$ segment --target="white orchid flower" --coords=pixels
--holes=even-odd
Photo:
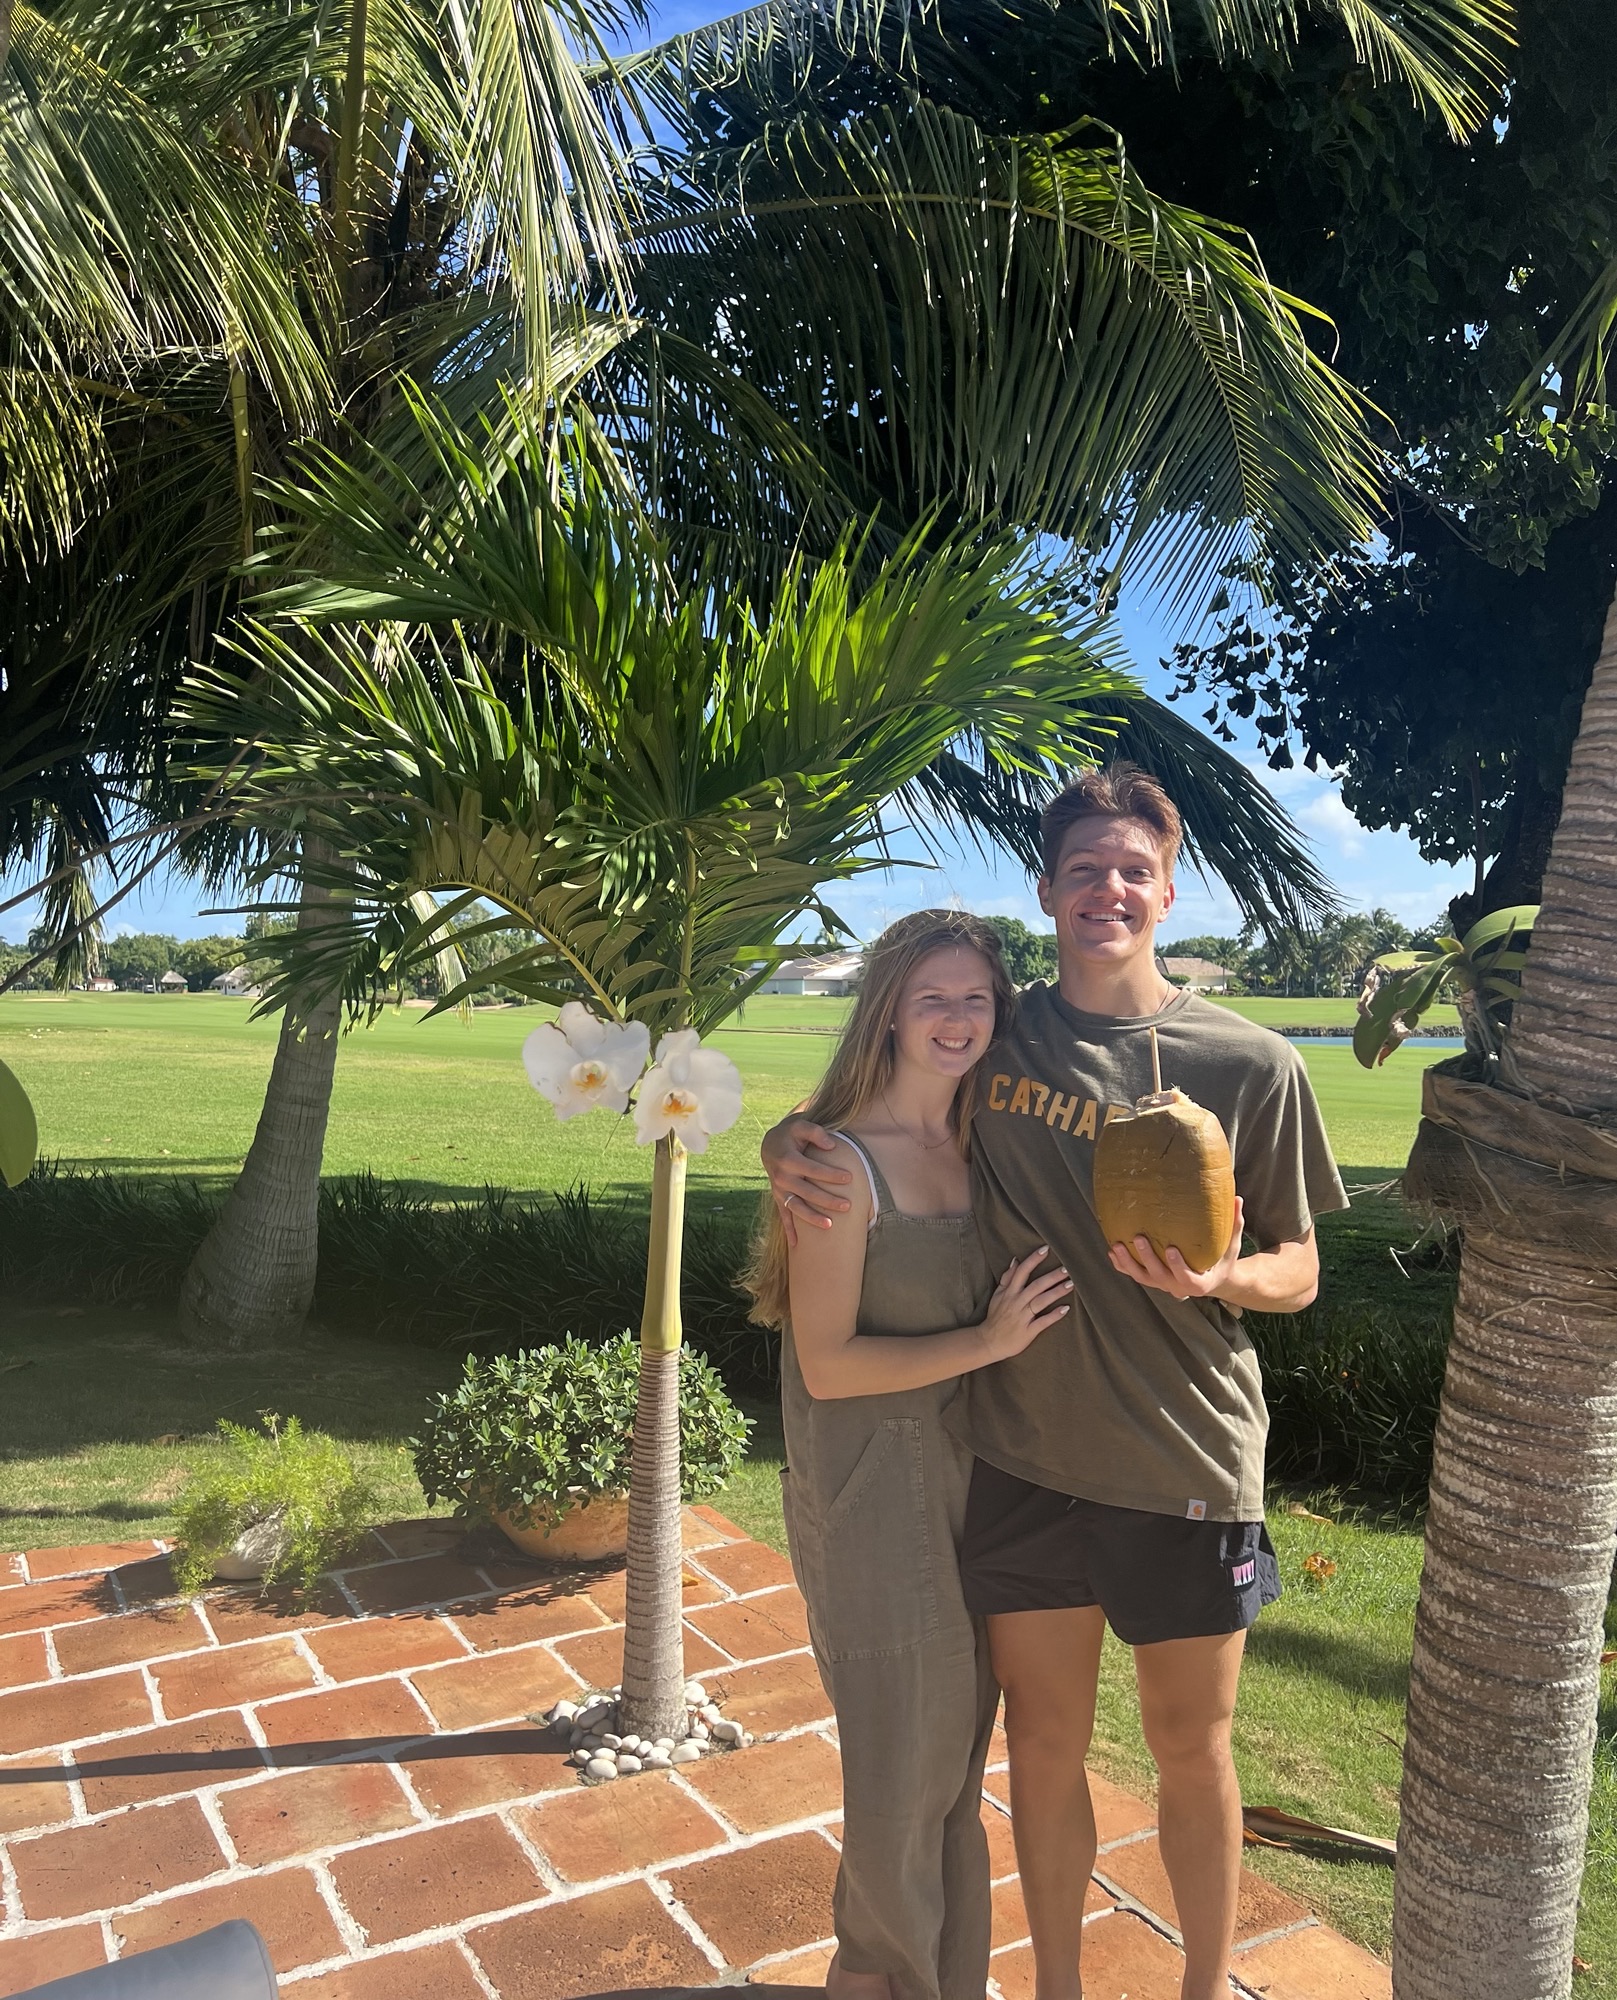
[[[622,1114],[628,1107],[629,1095],[645,1068],[650,1048],[650,1031],[642,1022],[618,1023],[604,1020],[576,1000],[563,1005],[556,1023],[539,1026],[523,1043],[522,1058],[531,1083],[551,1102],[559,1120],[599,1108]]]
[[[739,1118],[742,1106],[742,1078],[735,1064],[718,1050],[702,1046],[696,1030],[684,1029],[665,1034],[658,1045],[655,1064],[645,1075],[636,1099],[635,1116],[638,1143],[646,1145],[672,1133],[691,1154],[705,1151],[710,1137],[728,1130]]]

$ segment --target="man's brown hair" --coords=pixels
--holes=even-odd
[[[1048,804],[1040,818],[1039,840],[1044,876],[1052,879],[1059,865],[1066,834],[1074,823],[1089,816],[1136,820],[1150,828],[1156,837],[1165,869],[1171,873],[1183,840],[1183,825],[1180,813],[1159,781],[1133,762],[1119,760],[1085,773]]]

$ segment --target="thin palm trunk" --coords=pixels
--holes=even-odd
[[[1516,1083],[1537,1105],[1581,1122],[1567,1134],[1590,1227],[1513,1229],[1506,1206],[1468,1216],[1455,1326],[1436,1444],[1408,1720],[1394,1935],[1394,1989],[1400,2000],[1560,2000],[1569,1993],[1596,1724],[1602,1632],[1617,1526],[1617,1103],[1617,601],[1613,604],[1583,715],[1511,1040]],[[1555,1199],[1553,1161],[1541,1184]],[[1471,1147],[1477,1172],[1491,1163]]]
[[[247,1158],[223,1209],[197,1251],[183,1281],[180,1305],[181,1331],[198,1344],[221,1348],[246,1348],[293,1336],[301,1328],[313,1298],[317,1274],[320,1170],[339,1038],[341,999],[336,994],[285,1013],[261,1114]],[[299,914],[300,929],[331,921],[330,898],[306,888]]]
[[[684,1736],[687,1724],[682,1635],[682,1578],[679,1377],[682,1336],[680,1289],[687,1153],[672,1134],[658,1141],[655,1158],[646,1294],[641,1333],[641,1365],[632,1454],[621,1725],[624,1731],[652,1738]]]

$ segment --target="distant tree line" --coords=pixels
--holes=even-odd
[[[1231,976],[1231,991],[1254,995],[1337,997],[1358,992],[1370,961],[1382,953],[1427,946],[1436,935],[1430,930],[1412,931],[1388,911],[1379,908],[1369,912],[1330,916],[1314,929],[1278,928],[1265,936],[1249,925],[1235,937],[1206,934],[1184,937],[1159,946],[1163,958],[1201,958],[1223,967]]]

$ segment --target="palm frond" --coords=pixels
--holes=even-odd
[[[956,520],[1009,521],[1111,554],[1112,567],[1187,604],[1229,563],[1276,550],[1334,551],[1365,537],[1375,517],[1381,474],[1361,399],[1312,351],[1303,331],[1308,309],[1270,286],[1250,244],[1235,231],[1149,193],[1112,137],[1095,129],[1059,138],[995,139],[955,113],[918,101],[827,132],[809,119],[779,127],[740,153],[715,190],[674,167],[647,199],[638,278],[645,314],[720,354],[885,499],[902,525],[939,508]]]

